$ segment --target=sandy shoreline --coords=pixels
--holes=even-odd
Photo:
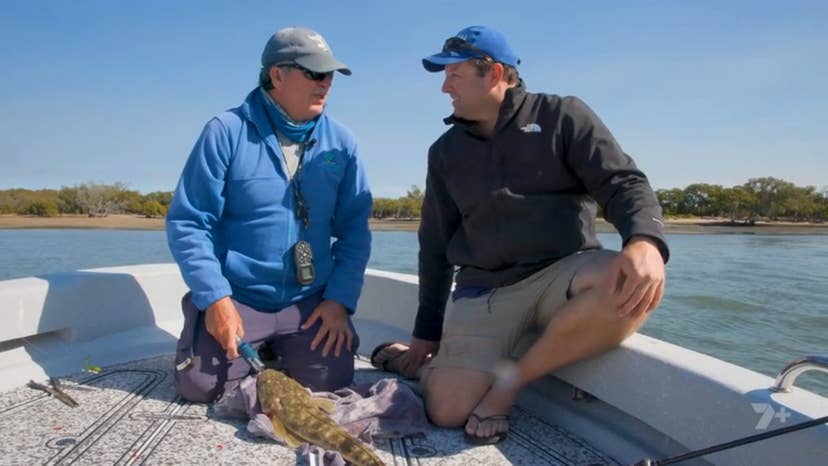
[[[147,218],[131,215],[112,215],[101,218],[92,218],[84,216],[39,217],[12,215],[0,215],[0,229],[114,229],[137,230],[164,230],[164,218]],[[723,219],[668,219],[665,223],[665,232],[671,234],[828,234],[828,224],[787,223],[783,222],[773,223],[762,223],[752,226],[740,226],[726,225]],[[419,220],[372,220],[370,226],[373,231],[417,231]],[[614,232],[613,226],[601,220],[596,224],[598,232]]]

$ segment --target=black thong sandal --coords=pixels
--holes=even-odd
[[[397,373],[389,369],[388,364],[396,360],[407,352],[408,350],[399,351],[400,353],[385,360],[381,362],[377,361],[377,357],[381,351],[394,344],[399,343],[394,341],[390,341],[381,343],[375,347],[371,354],[370,361],[373,367],[388,372]]]
[[[465,440],[472,445],[491,445],[496,444],[506,439],[509,430],[501,432],[496,432],[490,436],[478,436],[464,431]],[[478,426],[485,422],[494,421],[509,421],[509,415],[494,415],[486,417],[479,417],[476,413],[472,413],[469,418],[473,418],[477,421]]]

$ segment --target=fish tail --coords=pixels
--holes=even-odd
[[[340,451],[344,459],[357,466],[383,466],[384,463],[372,450],[357,439],[353,439],[346,445],[344,445]]]
[[[380,466],[385,464],[379,458],[371,449],[349,433],[340,425],[327,418],[317,418],[318,422],[324,424],[324,428],[318,428],[310,430],[317,432],[325,432],[320,436],[318,445],[328,450],[334,450],[340,452],[343,458],[357,466]]]

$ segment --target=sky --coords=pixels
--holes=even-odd
[[[522,61],[519,71],[529,91],[578,96],[596,112],[658,190],[700,182],[733,186],[755,177],[772,176],[803,186],[828,187],[828,1],[530,1],[509,2],[469,1],[140,1],[31,1],[2,3],[0,16],[0,188],[56,189],[88,182],[111,184],[119,181],[142,193],[174,190],[184,163],[205,123],[215,114],[239,105],[257,83],[261,52],[268,38],[281,27],[304,26],[320,32],[354,75],[335,77],[326,111],[354,131],[375,197],[400,197],[414,185],[424,187],[428,147],[446,128],[441,119],[451,113],[450,99],[440,92],[443,73],[426,73],[420,59],[440,50],[443,41],[468,25],[487,25],[503,32]]]

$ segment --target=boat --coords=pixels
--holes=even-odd
[[[177,395],[172,385],[173,351],[182,326],[180,299],[187,289],[175,264],[149,264],[65,272],[0,282],[0,433],[0,464],[294,464],[301,458],[296,452],[273,441],[254,437],[245,430],[245,420],[215,418],[208,405],[187,402]],[[376,440],[377,453],[387,464],[450,465],[457,464],[596,465],[657,464],[712,465],[828,465],[828,397],[796,387],[796,376],[809,370],[828,371],[828,359],[823,355],[799,355],[776,379],[642,334],[634,334],[615,350],[555,372],[523,389],[511,414],[509,437],[499,444],[473,447],[465,443],[461,429],[430,428],[424,435]],[[354,322],[361,339],[355,381],[366,383],[394,376],[372,368],[366,355],[381,341],[409,339],[417,303],[417,276],[368,269]],[[47,388],[50,379],[79,404],[73,407],[51,394],[31,387]],[[774,435],[779,428],[790,432],[720,451],[713,447],[740,439]]]

